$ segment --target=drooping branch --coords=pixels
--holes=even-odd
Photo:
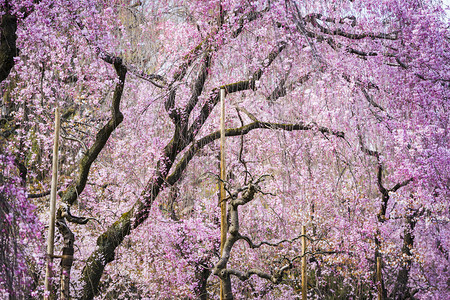
[[[27,198],[30,199],[40,198],[50,195],[50,190],[42,192],[41,193],[33,194],[27,194]]]
[[[167,82],[165,78],[163,76],[155,74],[147,74],[147,73],[132,66],[126,66],[126,67],[130,73],[137,77],[149,82],[155,86],[159,88],[164,88],[167,86]]]
[[[409,291],[407,287],[407,283],[409,276],[409,272],[411,264],[411,250],[413,246],[413,240],[412,231],[416,223],[411,221],[412,220],[409,216],[406,218],[409,228],[405,228],[403,240],[404,245],[402,249],[402,252],[407,259],[405,265],[400,270],[398,274],[396,283],[391,298],[393,299],[405,299]],[[387,220],[386,216],[387,208],[391,192],[395,192],[402,187],[407,185],[413,181],[413,177],[396,184],[390,189],[385,188],[383,184],[383,165],[380,159],[380,155],[378,151],[370,150],[364,146],[361,135],[359,135],[359,141],[362,152],[377,159],[377,185],[382,198],[380,209],[377,215],[378,220],[381,224]],[[377,259],[382,256],[380,249],[381,247],[380,232],[378,228],[375,237],[375,263]],[[383,279],[380,274],[380,279],[376,279],[375,281],[380,281],[381,294],[383,299],[387,299],[387,290]],[[404,295],[399,297],[399,295]]]
[[[210,54],[209,53],[205,53],[199,73],[194,85],[192,89],[191,96],[184,110],[184,115],[189,116],[192,111],[197,104],[198,102],[199,96],[202,94],[205,83],[208,76],[208,70],[210,66],[211,60]]]
[[[211,54],[208,48],[208,42],[209,36],[200,43],[184,57],[184,62],[179,66],[172,79],[172,80],[168,86],[168,95],[164,103],[165,109],[172,120],[177,126],[182,116],[187,117],[195,106],[203,90],[204,85],[208,76],[208,69],[210,65]],[[183,113],[175,108],[175,100],[178,87],[177,84],[182,81],[187,73],[187,71],[203,52],[204,54],[203,61],[202,61],[198,77],[194,82],[191,98]]]
[[[58,211],[58,214],[57,219],[66,219],[68,222],[78,224],[87,224],[90,220],[94,220],[94,218],[77,217],[77,216],[72,215],[71,211],[70,210],[70,206],[65,203],[62,203]]]
[[[285,265],[276,271],[272,274],[267,273],[262,271],[258,269],[250,269],[246,271],[241,271],[234,269],[230,269],[232,268],[227,269],[227,273],[230,275],[234,275],[242,281],[248,280],[252,275],[255,275],[263,279],[265,279],[273,283],[273,284],[277,284],[281,283],[283,275],[284,272],[292,268],[294,266],[290,263]]]
[[[381,111],[385,111],[385,109],[373,100],[373,97],[369,95],[369,94],[365,88],[361,86],[361,90],[367,101],[373,106],[381,110]]]
[[[319,20],[335,24],[342,24],[346,23],[346,20],[350,20],[353,28],[356,24],[356,18],[353,16],[344,17],[339,20],[333,18],[325,17],[320,14],[310,14],[305,17],[301,16],[300,11],[295,2],[289,4],[292,10],[293,20],[296,25],[298,31],[307,38],[308,43],[313,51],[313,56],[318,60],[323,62],[314,44],[310,39],[313,39],[319,42],[326,42],[333,50],[344,49],[348,53],[357,55],[363,59],[367,59],[367,57],[382,55],[388,57],[396,57],[396,54],[389,52],[378,53],[377,51],[365,51],[336,41],[334,38],[340,36],[354,40],[361,40],[367,38],[373,39],[394,40],[398,40],[398,32],[387,33],[377,33],[369,32],[353,33],[347,32],[339,28],[330,29],[320,24],[317,20]],[[289,27],[278,22],[278,26],[289,29]],[[309,23],[313,26],[308,26]],[[320,30],[313,30],[317,28]],[[389,65],[391,63],[385,63]]]
[[[106,144],[110,136],[123,120],[123,115],[120,111],[120,102],[122,97],[126,73],[127,71],[120,58],[114,57],[100,51],[99,56],[106,62],[113,64],[119,80],[115,88],[111,105],[111,118],[100,130],[97,134],[94,143],[85,153],[79,164],[79,170],[78,177],[74,183],[72,183],[66,191],[61,193],[62,204],[59,208],[57,214],[57,226],[59,231],[63,237],[64,244],[61,263],[61,299],[69,299],[70,274],[73,261],[74,247],[73,248],[75,237],[68,225],[67,226],[66,220],[72,223],[81,224],[85,224],[93,218],[86,218],[73,216],[70,211],[70,206],[76,201],[78,197],[83,191],[87,183],[90,167]]]
[[[244,25],[253,21],[261,17],[264,13],[268,11],[269,8],[267,6],[267,8],[261,11],[257,12],[253,11],[241,17],[238,22],[239,26],[232,34],[233,39],[234,38],[238,37],[241,32],[243,31]]]
[[[383,185],[383,165],[380,159],[380,155],[378,151],[371,150],[365,147],[363,144],[361,135],[359,135],[359,140],[361,149],[364,153],[377,159],[377,185],[380,192],[382,196],[382,201],[379,213],[378,214],[378,221],[383,223],[386,219],[386,214],[389,198],[390,200],[390,193],[395,192],[402,187],[407,185],[414,180],[411,178],[407,179],[402,182],[395,184],[392,188],[388,189]]]
[[[256,243],[256,245],[249,237],[241,235],[240,234],[240,239],[245,240],[250,248],[255,249],[255,248],[259,248],[264,245],[275,247],[276,247],[284,243],[292,243],[297,240],[301,239],[303,237],[310,239],[310,237],[306,235],[299,235],[291,239],[284,239],[277,242],[261,241],[260,243]]]
[[[281,80],[277,86],[273,91],[267,98],[267,100],[271,101],[275,101],[279,98],[286,96],[288,90],[292,90],[298,84],[302,85],[303,84],[308,81],[311,77],[312,72],[308,72],[293,82],[289,84],[286,84],[286,82],[287,74],[286,74],[285,78],[281,79]]]

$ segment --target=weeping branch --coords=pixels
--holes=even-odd
[[[304,237],[308,239],[311,240],[311,238],[309,236],[305,235],[299,235],[291,239],[284,239],[277,242],[261,241],[260,243],[256,243],[256,245],[249,237],[241,235],[240,235],[239,239],[245,240],[250,248],[254,249],[259,248],[264,245],[275,247],[276,247],[284,243],[292,243],[297,240],[302,239],[300,238]]]
[[[213,109],[220,99],[219,94],[220,89],[225,88],[226,94],[230,94],[242,91],[255,89],[256,81],[260,80],[261,77],[265,68],[269,67],[275,59],[286,47],[286,43],[282,42],[270,52],[265,60],[266,63],[260,68],[254,72],[250,79],[229,84],[224,85],[217,88],[212,91],[208,99],[201,108],[200,113],[194,121],[187,133],[191,141],[195,135],[196,136],[198,132],[205,122],[211,113]]]
[[[42,192],[41,193],[33,194],[28,194],[27,197],[29,199],[41,198],[46,196],[50,195],[50,190]]]

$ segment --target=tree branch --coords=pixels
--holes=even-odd
[[[305,21],[320,29],[321,32],[330,35],[335,35],[345,37],[345,38],[358,40],[366,38],[379,39],[394,40],[398,39],[398,32],[387,33],[376,33],[370,32],[356,33],[352,33],[346,32],[339,28],[331,30],[323,26],[316,21],[319,20],[324,20],[328,22],[332,22],[332,19],[327,18],[323,19],[321,14],[310,14],[304,18]],[[356,18],[354,21],[356,22]]]
[[[306,124],[302,123],[292,124],[288,124],[265,122],[255,121],[251,123],[237,128],[225,129],[225,136],[237,136],[244,135],[255,129],[275,129],[289,131],[299,131],[312,130],[316,129],[325,134],[331,134],[344,139],[344,133],[314,124]],[[180,177],[182,173],[196,153],[205,146],[214,141],[220,138],[220,131],[216,131],[194,142],[177,164],[174,171],[166,178],[166,182],[171,185],[175,183]]]
[[[261,241],[260,243],[256,244],[254,244],[252,240],[248,237],[246,236],[240,235],[239,239],[245,240],[251,249],[259,248],[264,245],[275,247],[278,246],[283,243],[292,243],[297,240],[303,237],[307,238],[307,239],[311,240],[311,238],[309,236],[305,235],[299,235],[291,239],[284,239],[277,242],[275,242]]]
[[[266,68],[271,65],[271,64],[281,51],[286,47],[286,43],[282,42],[270,52],[266,59],[266,63],[259,69],[255,71],[250,79],[229,84],[225,85],[213,90],[210,95],[208,99],[201,109],[199,116],[195,119],[188,131],[188,135],[189,135],[191,139],[196,135],[207,119],[215,106],[220,100],[219,95],[219,89],[224,88],[227,94],[229,94],[250,89],[254,90],[256,82],[260,79],[263,73],[263,68]]]
[[[136,68],[131,66],[127,66],[128,71],[135,76],[142,79],[147,81],[159,88],[165,88],[167,85],[166,79],[163,76],[155,74],[148,74],[143,71],[139,70]],[[161,84],[156,82],[157,81],[161,82]]]
[[[37,194],[27,194],[27,198],[29,199],[40,198],[50,195],[51,190],[47,190],[49,191],[45,191]]]
[[[72,205],[85,188],[91,166],[105,145],[113,131],[116,129],[123,120],[123,115],[120,111],[120,103],[123,92],[125,78],[127,70],[120,58],[110,56],[104,52],[100,52],[100,57],[107,62],[113,64],[118,76],[119,81],[116,85],[111,106],[111,118],[96,135],[96,139],[94,143],[85,153],[79,164],[79,171],[78,178],[75,182],[71,184],[67,190],[63,192],[61,197],[63,202]]]

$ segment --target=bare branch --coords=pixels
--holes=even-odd
[[[221,272],[223,272],[237,277],[242,281],[244,281],[248,279],[253,275],[255,275],[261,278],[268,280],[273,283],[275,284],[279,284],[280,283],[282,279],[283,273],[289,269],[290,269],[294,266],[291,264],[287,264],[274,273],[273,275],[262,271],[257,269],[251,269],[247,271],[239,271],[235,269],[226,269]]]
[[[297,240],[303,237],[307,238],[307,239],[311,240],[311,238],[307,235],[299,235],[291,239],[284,239],[277,242],[273,242],[263,241],[259,243],[255,244],[250,238],[246,236],[240,235],[238,238],[246,241],[250,248],[255,249],[255,248],[259,248],[264,245],[275,247],[280,245],[284,243],[292,243]]]
[[[29,199],[40,198],[50,195],[51,190],[47,190],[49,191],[45,191],[37,194],[28,194],[27,197]]]
[[[86,224],[90,221],[88,220],[96,220],[98,223],[99,221],[94,218],[88,218],[73,216],[70,211],[70,206],[65,203],[61,203],[61,205],[58,211],[58,219],[64,218],[68,221],[72,223],[81,224]]]
[[[136,68],[132,66],[127,66],[128,71],[135,76],[149,82],[155,86],[159,88],[166,88],[167,86],[167,82],[165,78],[163,76],[155,74],[148,74],[143,71],[139,70]],[[157,81],[161,82],[161,84],[156,82]]]
[[[349,39],[353,39],[357,40],[366,38],[379,39],[394,40],[398,39],[398,32],[384,33],[374,33],[370,32],[356,33],[352,33],[346,32],[339,28],[331,30],[321,25],[317,20],[323,20],[330,22],[332,21],[329,18],[323,19],[321,14],[310,14],[304,18],[305,21],[311,23],[315,27],[319,28],[321,32],[327,34],[332,35],[336,35],[348,38]]]
[[[414,178],[410,178],[400,183],[398,183],[393,187],[390,189],[389,188],[389,192],[396,192],[398,189],[407,185],[414,180],[412,179]]]
[[[344,132],[334,130],[314,124],[306,124],[302,123],[292,124],[286,124],[257,121],[237,128],[233,128],[225,130],[225,136],[237,136],[244,135],[255,129],[275,129],[289,131],[294,131],[317,130],[325,134],[330,134],[340,138],[344,138]],[[176,166],[175,170],[165,179],[170,184],[175,183],[178,179],[196,153],[205,146],[214,141],[220,138],[220,131],[216,131],[194,142],[181,159]]]

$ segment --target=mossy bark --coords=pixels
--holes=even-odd
[[[105,233],[103,233],[97,240],[97,246],[95,250],[88,259],[82,273],[82,281],[84,285],[81,293],[78,299],[87,300],[92,299],[98,291],[99,282],[106,264],[114,260],[115,250],[122,242],[125,237],[130,233],[132,222],[133,209],[123,214]]]

